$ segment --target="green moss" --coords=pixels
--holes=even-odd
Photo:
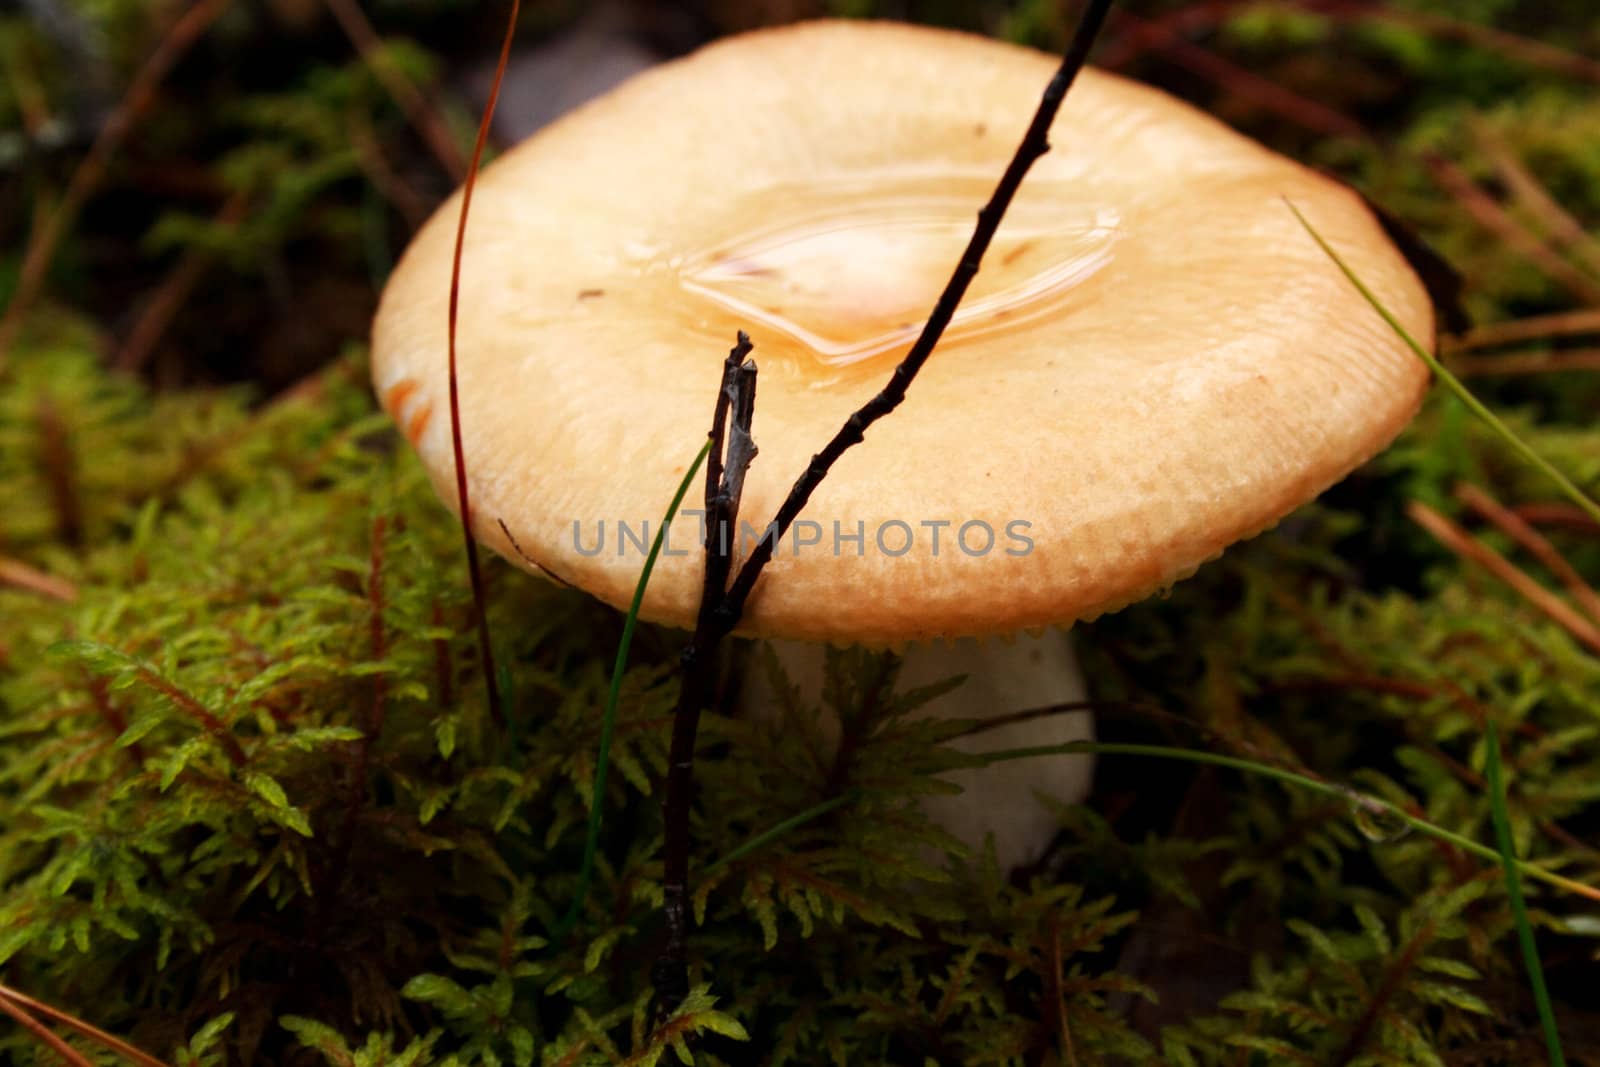
[[[645,1049],[645,975],[655,939],[659,829],[652,791],[662,771],[672,640],[655,639],[625,686],[599,883],[575,934],[559,946],[543,940],[573,890],[614,618],[574,595],[492,568],[493,618],[513,664],[515,740],[488,726],[475,671],[453,523],[368,401],[359,359],[344,360],[292,395],[252,409],[238,393],[146,393],[97,369],[92,333],[62,321],[18,352],[0,426],[20,504],[4,527],[11,552],[82,587],[74,604],[3,590],[0,949],[11,982],[165,1052],[225,1015],[217,1040],[233,1060],[297,1061],[350,1044],[372,1063],[405,1048],[421,1062],[514,1062]],[[1247,989],[1163,1032],[1164,1057],[1219,1063],[1232,1047],[1299,1048],[1323,1057],[1365,1025],[1373,1043],[1419,1062],[1506,1033],[1482,1009],[1514,998],[1515,963],[1498,882],[1424,838],[1393,839],[1349,808],[1247,778],[1227,782],[1231,814],[1206,830],[1121,841],[1116,820],[1065,811],[1058,873],[1016,888],[982,863],[926,868],[926,846],[953,848],[913,806],[932,774],[961,760],[938,744],[954,727],[903,722],[911,701],[865,700],[885,680],[874,656],[836,658],[832,699],[861,741],[844,776],[797,753],[828,750],[808,707],[773,725],[713,719],[696,830],[697,868],[839,789],[853,794],[838,811],[716,871],[697,885],[697,960],[721,999],[696,1001],[685,1026],[752,1039],[706,1038],[707,1055],[768,1062],[1009,1061],[1058,1045],[1057,996],[1079,1054],[1146,1059],[1155,1049],[1113,1009],[1155,976],[1124,968],[1136,908],[1169,902],[1206,911],[1246,942],[1266,927],[1295,933],[1258,957]],[[1483,839],[1488,828],[1478,717],[1491,712],[1513,739],[1515,829],[1524,856],[1593,879],[1596,859],[1550,828],[1589,818],[1596,798],[1592,715],[1600,669],[1562,629],[1413,536],[1389,548],[1418,565],[1410,590],[1355,587],[1348,547],[1367,527],[1317,505],[1154,604],[1098,623],[1083,639],[1102,695],[1180,709],[1230,749],[1284,760],[1416,807],[1435,823]],[[94,446],[73,460],[83,529],[76,547],[55,538],[57,494],[36,412],[47,397],[72,441]],[[1419,482],[1454,478],[1425,461],[1431,414],[1377,472]],[[1581,474],[1591,437],[1526,425],[1537,444]],[[1551,937],[1582,917],[1573,902],[1536,888],[1535,912]],[[1397,967],[1403,980],[1371,1020],[1364,1013]],[[1494,470],[1493,446],[1468,428],[1464,445]]]
[[[573,933],[550,940],[576,889],[608,671],[621,623],[614,613],[495,563],[489,569],[491,623],[509,672],[511,730],[487,721],[455,524],[369,397],[358,347],[286,395],[152,387],[104,370],[110,338],[81,319],[48,309],[30,316],[0,379],[0,554],[75,587],[71,602],[0,583],[0,961],[7,983],[181,1063],[391,1064],[672,1063],[693,1034],[699,1063],[935,1063],[1543,1062],[1498,870],[1429,837],[1385,823],[1361,804],[1222,769],[1177,772],[1128,755],[1103,759],[1092,805],[1065,808],[1050,861],[1011,880],[925,822],[915,801],[963,757],[942,745],[962,724],[907,722],[920,694],[892,695],[892,663],[859,653],[832,657],[828,698],[854,740],[842,766],[808,705],[771,724],[708,717],[693,832],[695,993],[667,1031],[648,1031],[648,969],[660,942],[658,808],[678,637],[646,629],[623,689],[596,881]],[[1106,739],[1188,745],[1279,763],[1398,803],[1453,833],[1491,840],[1482,727],[1491,718],[1504,736],[1512,833],[1520,856],[1590,885],[1599,883],[1600,658],[1525,599],[1438,544],[1406,517],[1412,499],[1452,513],[1462,480],[1511,503],[1547,502],[1549,488],[1447,397],[1435,396],[1396,446],[1329,495],[1160,598],[1080,629]],[[1312,149],[1421,228],[1465,270],[1470,310],[1485,320],[1572,307],[1572,298],[1441,199],[1418,159],[1433,150],[1497,190],[1469,118],[1496,134],[1585,226],[1600,220],[1593,94],[1467,45],[1252,10],[1208,43],[1243,61],[1278,56],[1274,74],[1349,56],[1411,94],[1382,124],[1400,151],[1325,140]],[[152,215],[140,254],[203,251],[228,270],[230,294],[360,232],[370,191],[344,134],[354,113],[390,137],[400,124],[367,69],[345,62],[299,66],[283,85],[160,124],[160,145],[212,129],[218,179],[259,199],[250,226],[217,226],[205,211]],[[1543,376],[1483,384],[1505,419],[1581,485],[1600,485],[1594,381]],[[1526,886],[1561,1024],[1574,1036],[1597,1024],[1580,965],[1593,953],[1593,904],[1533,881]],[[1053,4],[979,12],[1010,35],[1049,44],[1064,28]],[[1600,538],[1575,526],[1545,530],[1581,574],[1600,574]],[[724,863],[718,861],[770,828],[830,800],[839,806]],[[3,1028],[0,1057],[51,1062],[24,1032]],[[1553,588],[1557,579],[1492,533],[1485,538]],[[381,274],[389,218],[359,257]],[[6,22],[5,56],[37,45]],[[395,59],[427,78],[426,58],[401,49]]]

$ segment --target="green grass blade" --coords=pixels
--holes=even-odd
[[[1495,724],[1490,721],[1487,726],[1486,767],[1494,827],[1505,881],[1523,957],[1536,1003],[1552,1067],[1565,1067],[1564,1055],[1532,928],[1526,910],[1507,805],[1498,734]]]
[[[1430,352],[1418,343],[1360,279],[1344,260],[1314,228],[1294,204],[1286,200],[1288,206],[1302,226],[1374,310],[1420,359],[1427,364],[1437,378],[1476,416],[1486,424],[1516,452],[1555,483],[1565,496],[1596,521],[1600,523],[1600,506],[1562,472],[1523,441]]]
[[[1070,742],[1057,745],[1002,750],[981,754],[985,764],[1049,755],[1087,753],[1137,756],[1175,760],[1218,766],[1279,781],[1342,800],[1369,814],[1380,814],[1497,865],[1503,863],[1500,852],[1412,814],[1400,806],[1341,784],[1320,779],[1274,765],[1209,752],[1167,746],[1095,742]],[[1600,900],[1600,889],[1565,877],[1525,861],[1513,860],[1515,867],[1521,874],[1592,900]]]
[[[708,865],[704,872],[708,874],[757,850],[786,833],[831,811],[855,799],[857,795],[856,790],[850,790],[805,810],[785,820],[754,836]]]
[[[708,440],[702,447],[678,486],[649,550],[626,617],[616,656],[602,721],[600,742],[596,765],[586,838],[577,888],[568,911],[551,931],[552,941],[562,939],[574,926],[586,900],[598,845],[610,751],[623,676],[647,585],[664,542],[667,526],[674,518],[689,488],[708,455],[712,443]]]

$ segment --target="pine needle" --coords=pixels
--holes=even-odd
[[[755,835],[706,866],[704,873],[708,874],[722,867],[741,859],[789,832],[857,798],[857,791],[849,790],[811,807]]]
[[[982,754],[984,765],[1041,756],[1089,753],[1108,755],[1128,755],[1177,760],[1218,766],[1291,784],[1350,803],[1354,811],[1368,815],[1383,815],[1418,831],[1497,865],[1503,863],[1500,852],[1417,816],[1398,805],[1347,786],[1270,764],[1238,757],[1168,746],[1085,741],[996,751]],[[1516,869],[1529,877],[1592,900],[1600,900],[1600,888],[1581,883],[1525,861],[1513,860]]]
[[[1486,424],[1518,454],[1554,482],[1567,497],[1595,521],[1600,522],[1600,506],[1562,472],[1523,441],[1430,352],[1415,339],[1359,278],[1347,263],[1315,229],[1295,205],[1286,199],[1285,203],[1308,233],[1370,305],[1417,356],[1427,364],[1437,378],[1476,416]]]

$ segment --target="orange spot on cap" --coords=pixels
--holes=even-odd
[[[403,378],[387,390],[384,397],[384,405],[391,414],[397,417],[408,399],[419,388],[419,384],[415,379]]]
[[[433,408],[432,403],[425,403],[410,417],[405,426],[405,434],[408,440],[416,447],[431,415]]]

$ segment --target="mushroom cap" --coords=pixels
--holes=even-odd
[[[1171,585],[1236,541],[1264,530],[1384,447],[1416,411],[1428,373],[1303,231],[1284,201],[1292,201],[1416,337],[1432,341],[1433,313],[1422,285],[1357,195],[1156,90],[1091,68],[1079,75],[956,320],[897,410],[873,426],[818,487],[795,530],[780,547],[748,603],[741,629],[768,636],[873,644],[1007,632],[1095,617]],[[1053,56],[972,36],[898,24],[814,22],[727,39],[638,76],[509,151],[481,174],[466,238],[458,346],[461,420],[477,536],[516,564],[537,567],[620,608],[630,601],[651,533],[708,430],[724,357],[739,327],[751,332],[760,369],[753,433],[760,450],[743,490],[744,547],[770,519],[809,459],[884,382],[932,306],[1057,63]],[[413,240],[384,292],[373,335],[373,375],[380,398],[416,447],[445,502],[456,503],[447,402],[446,313],[458,199],[451,198]],[[689,627],[698,605],[703,562],[693,517],[680,517],[644,600],[644,618]]]

